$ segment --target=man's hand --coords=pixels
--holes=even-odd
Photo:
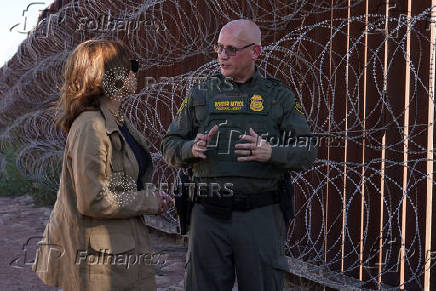
[[[196,139],[195,137],[194,143],[192,147],[192,152],[194,157],[203,158],[201,159],[206,159],[206,155],[203,153],[207,150],[207,146],[213,136],[217,133],[218,129],[218,125],[215,125],[209,132],[208,134],[197,134]]]
[[[242,157],[238,157],[237,160],[239,162],[253,161],[264,162],[268,161],[271,157],[272,149],[271,145],[264,139],[261,138],[261,136],[257,135],[254,130],[250,127],[250,135],[245,134],[241,136],[241,140],[248,141],[250,143],[236,144],[235,147],[236,148],[235,153],[237,155],[242,155]]]
[[[168,208],[175,203],[173,198],[165,192],[163,191],[161,191],[156,194],[158,196],[159,200],[159,204],[158,215],[160,215],[163,213],[167,212]]]

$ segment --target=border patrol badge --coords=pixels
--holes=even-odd
[[[265,110],[264,109],[263,100],[262,96],[258,95],[253,95],[250,100],[250,109],[257,112]]]
[[[296,102],[295,105],[295,110],[301,114],[304,115],[303,109],[302,105],[298,102]]]

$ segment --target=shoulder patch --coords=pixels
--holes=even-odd
[[[271,77],[267,77],[266,79],[274,86],[278,86],[282,84],[282,82],[278,79]]]
[[[177,119],[180,118],[181,113],[183,109],[187,106],[188,101],[188,97],[186,97],[182,102],[178,110],[177,109],[176,117]]]
[[[302,105],[297,101],[296,100],[295,106],[295,110],[301,114],[304,115],[304,113]]]

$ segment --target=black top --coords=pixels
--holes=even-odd
[[[121,127],[120,125],[119,128],[122,134],[127,142],[134,153],[134,154],[139,166],[139,172],[137,180],[137,190],[139,191],[144,189],[144,186],[140,178],[144,175],[147,168],[151,163],[151,157],[149,153],[141,146],[140,146],[129,132],[128,129],[124,123]]]

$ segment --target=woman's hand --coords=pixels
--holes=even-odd
[[[174,203],[175,203],[173,198],[165,192],[163,191],[161,191],[157,193],[157,197],[159,198],[159,206],[158,215],[160,215],[163,213],[167,212],[170,206],[174,205]]]

